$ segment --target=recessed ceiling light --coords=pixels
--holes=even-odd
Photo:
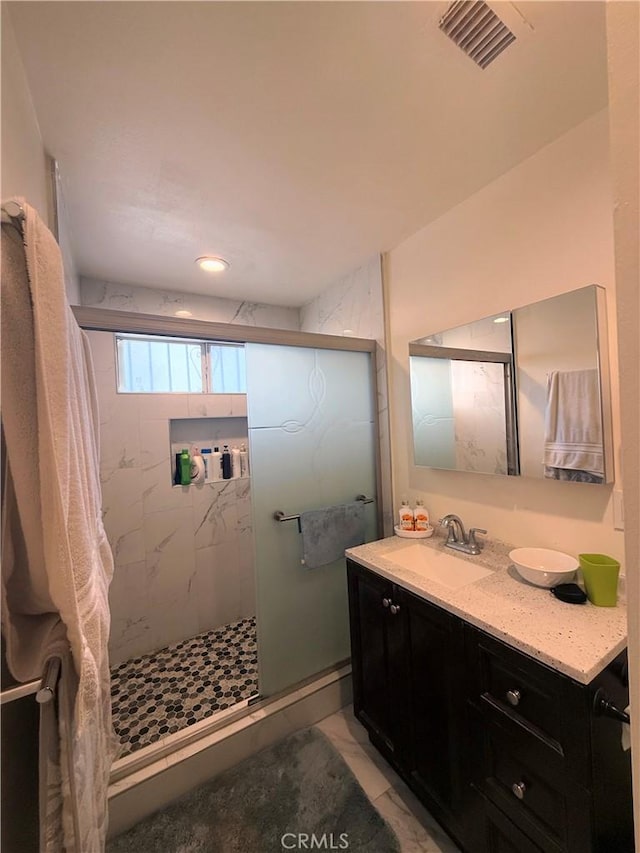
[[[507,316],[504,316],[500,317],[494,318],[494,323],[499,323],[497,324],[509,322],[509,317]]]
[[[343,336],[352,336],[354,335],[354,331],[351,329],[344,329],[343,332]]]
[[[229,262],[222,258],[214,256],[204,256],[196,259],[196,263],[205,271],[210,272],[220,272],[228,269],[230,265]]]
[[[192,316],[192,312],[188,310],[184,309],[183,309],[175,311],[175,316],[178,317],[190,317]]]

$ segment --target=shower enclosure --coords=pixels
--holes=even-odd
[[[303,565],[301,539],[295,517],[306,510],[348,502],[360,495],[375,499],[365,507],[367,541],[376,538],[379,530],[378,469],[374,341],[147,316],[97,309],[77,308],[75,316],[90,336],[101,411],[101,467],[105,524],[117,564],[110,597],[112,613],[111,655],[114,720],[124,756],[180,736],[181,731],[203,732],[224,715],[285,691],[350,657],[344,559],[312,570]],[[189,379],[189,388],[165,376],[179,390],[124,390],[118,379],[116,337],[162,342],[168,354],[171,342],[205,349],[212,343],[241,345],[246,361],[246,388],[232,393]],[[237,445],[248,443],[249,476],[186,487],[173,483],[176,447]],[[274,518],[277,511],[295,518],[282,522]],[[182,358],[178,347],[170,354],[176,363]]]

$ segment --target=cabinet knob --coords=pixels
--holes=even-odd
[[[507,690],[506,696],[507,700],[511,705],[515,707],[520,703],[522,696],[521,691],[517,689]]]
[[[382,607],[389,608],[390,604],[391,604],[391,600],[387,598],[383,598],[382,601],[382,605],[384,606]]]
[[[399,605],[391,604],[390,611],[392,615],[397,615],[400,611],[400,607]]]
[[[517,783],[512,784],[511,788],[512,792],[518,800],[523,800],[526,792],[526,787],[525,783],[521,781]]]

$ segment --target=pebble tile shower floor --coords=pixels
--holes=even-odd
[[[210,631],[148,655],[126,661],[111,670],[111,690],[114,727],[121,744],[120,758],[129,754],[252,696],[257,694],[257,651],[255,618],[249,618]]]

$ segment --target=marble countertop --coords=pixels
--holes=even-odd
[[[447,548],[448,554],[492,570],[491,575],[457,589],[450,589],[417,573],[401,567],[385,558],[384,554],[418,544],[422,547],[440,550],[446,549],[444,535],[437,531],[433,538],[420,540],[391,537],[346,550],[347,557],[461,618],[498,639],[586,685],[625,648],[627,635],[626,607],[623,594],[619,592],[618,607],[599,607],[591,604],[575,605],[560,602],[547,590],[531,585],[520,578],[507,556],[514,546],[495,540],[487,542],[479,556],[468,556]]]

